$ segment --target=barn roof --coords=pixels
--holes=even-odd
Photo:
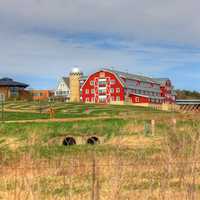
[[[109,69],[105,69],[107,68],[103,69],[104,70],[105,70],[115,73],[118,77],[122,78],[123,77],[126,79],[134,80],[138,80],[140,81],[153,83],[158,84],[160,84],[158,80],[153,78],[141,75],[132,74],[128,73],[115,70]]]
[[[15,87],[20,87],[24,88],[28,87],[28,85],[24,83],[14,81],[13,79],[9,78],[3,78],[1,79],[0,80],[0,86],[4,86]]]
[[[167,84],[165,83],[171,79],[168,78],[155,78],[155,80],[156,80],[162,85]]]

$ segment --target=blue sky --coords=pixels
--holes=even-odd
[[[57,84],[57,80],[62,76],[67,76],[69,72],[74,66],[78,66],[86,75],[102,67],[111,67],[115,69],[157,77],[167,77],[171,78],[176,88],[195,90],[200,91],[200,31],[199,12],[200,2],[196,0],[169,0],[165,1],[159,0],[104,0],[100,1],[86,0],[1,0],[0,4],[0,77],[11,77],[29,84],[31,88],[38,89],[54,89]]]

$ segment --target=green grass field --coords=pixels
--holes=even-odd
[[[9,101],[5,103],[4,110],[5,110],[4,115],[4,121],[20,120],[43,119],[48,119],[49,117],[48,110],[51,106],[55,111],[55,118],[76,118],[99,117],[106,116],[111,117],[122,116],[120,117],[126,116],[124,117],[130,116],[141,117],[157,115],[161,114],[162,115],[166,116],[170,113],[160,111],[150,108],[131,106],[125,105],[127,106],[113,105],[82,104],[68,103],[55,102],[51,103],[45,102],[26,102],[22,101],[10,102]]]
[[[40,106],[37,102],[7,102],[5,106],[5,122],[0,123],[0,199],[72,199],[76,200],[98,199],[183,199],[199,199],[200,195],[200,160],[199,156],[200,150],[200,129],[199,116],[195,115],[165,112],[155,110],[148,108],[129,106],[124,106],[59,103],[52,105],[56,111],[56,119],[76,119],[72,121],[34,121],[20,122],[20,120],[41,119],[48,119],[49,115],[45,113],[48,103],[43,102]],[[69,146],[63,145],[63,140],[68,136],[75,137],[77,145]],[[100,144],[96,145],[87,144],[87,138],[94,136],[102,139]],[[156,119],[155,132],[152,135],[150,120]],[[172,119],[177,118],[177,123],[174,127]],[[41,106],[46,109],[39,110]],[[101,118],[107,116],[107,119]]]

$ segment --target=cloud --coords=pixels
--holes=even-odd
[[[199,76],[192,77],[184,75],[188,68],[192,69],[196,66],[200,66],[200,25],[198,17],[200,2],[196,0],[169,0],[165,1],[161,0],[109,0],[105,1],[83,0],[2,0],[0,3],[0,70],[0,76],[14,76],[31,78],[31,83],[36,85],[36,81],[42,84],[42,79],[54,81],[59,77],[67,74],[73,66],[78,65],[87,73],[104,66],[113,66],[118,69],[124,70],[128,69],[129,72],[146,74],[154,76],[167,76],[171,77],[179,87],[185,87],[185,80],[175,76],[185,77],[191,82],[197,82]],[[198,88],[197,85],[191,84],[190,88]],[[198,68],[195,73],[200,73]]]
[[[5,26],[9,26],[23,30],[37,30],[60,31],[66,33],[87,33],[89,32],[107,34],[114,34],[125,39],[139,40],[147,42],[156,42],[160,41],[165,42],[177,42],[181,44],[193,45],[200,44],[200,40],[199,36],[200,32],[200,26],[198,13],[199,13],[200,2],[196,0],[170,0],[166,1],[158,0],[107,0],[109,1],[78,0],[13,0],[0,1],[0,17]]]

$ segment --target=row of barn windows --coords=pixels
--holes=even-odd
[[[150,99],[150,102],[153,103],[162,103],[162,100],[156,99]],[[111,101],[121,101],[120,97],[118,96],[115,98],[113,95],[111,98]],[[93,96],[91,99],[87,97],[85,101],[88,102],[95,102],[95,98]],[[135,101],[136,103],[140,103],[141,102],[141,98],[139,97],[135,97]],[[99,98],[99,102],[105,102],[106,98],[107,97],[103,98]]]
[[[150,99],[150,102],[153,103],[162,103],[162,100],[156,99]],[[140,103],[140,97],[135,97],[135,101],[136,103]]]
[[[105,94],[106,93],[106,89],[104,87],[103,89],[99,89],[98,92],[100,94]],[[110,94],[115,93],[115,89],[114,88],[110,88],[110,93],[112,93]],[[120,88],[116,88],[116,93],[120,93],[121,92]],[[90,90],[88,89],[86,89],[86,94],[90,94]],[[93,89],[91,89],[91,94],[95,94],[95,90]]]
[[[160,92],[154,92],[142,90],[133,90],[131,91],[137,94],[140,94],[152,96],[160,96]]]
[[[151,96],[158,96],[159,98],[160,94],[159,92],[155,92],[140,90],[133,90],[131,91],[137,94],[139,94]],[[115,93],[116,90],[116,93],[120,93],[121,92],[120,88],[115,88],[117,89],[113,88],[110,88],[110,92],[111,94]],[[105,88],[101,89],[101,87],[98,91],[99,94],[104,94],[106,93],[106,89]],[[88,89],[86,89],[86,94],[90,94],[90,90]],[[93,89],[91,89],[91,94],[95,94],[95,90]]]
[[[112,95],[110,100],[113,101],[121,101],[121,100],[120,96],[116,96],[116,98],[113,96]],[[87,97],[85,100],[87,102],[95,102],[95,98],[93,96],[90,101],[90,98]],[[99,97],[99,102],[105,102],[106,101],[106,97],[104,98]]]
[[[107,83],[107,81],[103,79],[101,81],[101,79],[98,81],[98,85],[106,85]],[[116,83],[116,80],[112,79],[111,81],[110,79],[110,84],[113,85]],[[95,84],[94,80],[91,80],[90,83],[91,86],[94,86],[94,82]]]
[[[162,100],[158,99],[150,99],[150,102],[153,103],[162,103]]]

